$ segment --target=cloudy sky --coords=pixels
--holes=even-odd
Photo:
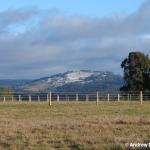
[[[0,3],[0,79],[33,79],[51,75],[57,73],[64,72],[70,70],[78,70],[82,69],[95,70],[107,70],[112,71],[117,74],[123,74],[120,65],[121,61],[126,57],[130,51],[141,51],[150,55],[150,0],[128,0],[124,1],[116,0],[63,0],[26,0],[22,1],[18,0],[6,0]]]

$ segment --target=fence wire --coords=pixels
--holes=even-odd
[[[140,101],[141,99],[141,92],[139,91],[122,91],[108,92],[101,91],[97,92],[88,93],[70,92],[52,92],[51,95],[51,100],[54,101],[98,101],[96,100],[103,101]],[[29,92],[31,93],[23,92],[16,92],[14,93],[0,94],[0,101],[48,101],[49,99],[49,92],[45,93],[35,93]],[[142,92],[142,100],[145,101],[146,101],[150,100],[150,92],[144,92],[146,91]]]

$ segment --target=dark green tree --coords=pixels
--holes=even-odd
[[[124,70],[124,78],[125,82],[124,86],[120,88],[120,90],[129,91],[137,91],[144,90],[142,91],[149,90],[150,90],[150,61],[148,56],[141,52],[130,52],[128,56],[128,58],[125,58],[122,63],[121,66]]]

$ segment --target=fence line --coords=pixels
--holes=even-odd
[[[0,101],[6,102],[7,101],[20,101],[18,102],[27,101],[31,102],[34,101],[41,102],[46,101],[51,105],[53,101],[58,101],[56,102],[65,101],[77,101],[75,102],[82,101],[95,101],[97,105],[98,105],[100,101],[109,101],[107,102],[114,101],[119,101],[117,102],[124,101],[139,101],[142,105],[143,101],[145,101],[150,100],[150,92],[134,91],[122,91],[108,92],[96,91],[98,92],[88,93],[70,92],[57,92],[39,93],[22,93],[18,92],[14,93],[9,93],[9,95],[5,94],[1,95],[0,93]]]

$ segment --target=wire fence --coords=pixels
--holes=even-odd
[[[97,101],[95,102],[102,101],[141,101],[142,104],[142,101],[149,101],[150,99],[150,92],[134,91],[121,91],[109,92],[99,91],[97,92],[88,93],[72,92],[56,92],[36,93],[20,92],[10,93],[4,94],[6,93],[0,94],[0,100],[1,102],[12,101],[22,101],[26,102],[27,101],[32,102],[32,101],[36,102],[53,101],[58,101],[56,102],[63,101]]]

